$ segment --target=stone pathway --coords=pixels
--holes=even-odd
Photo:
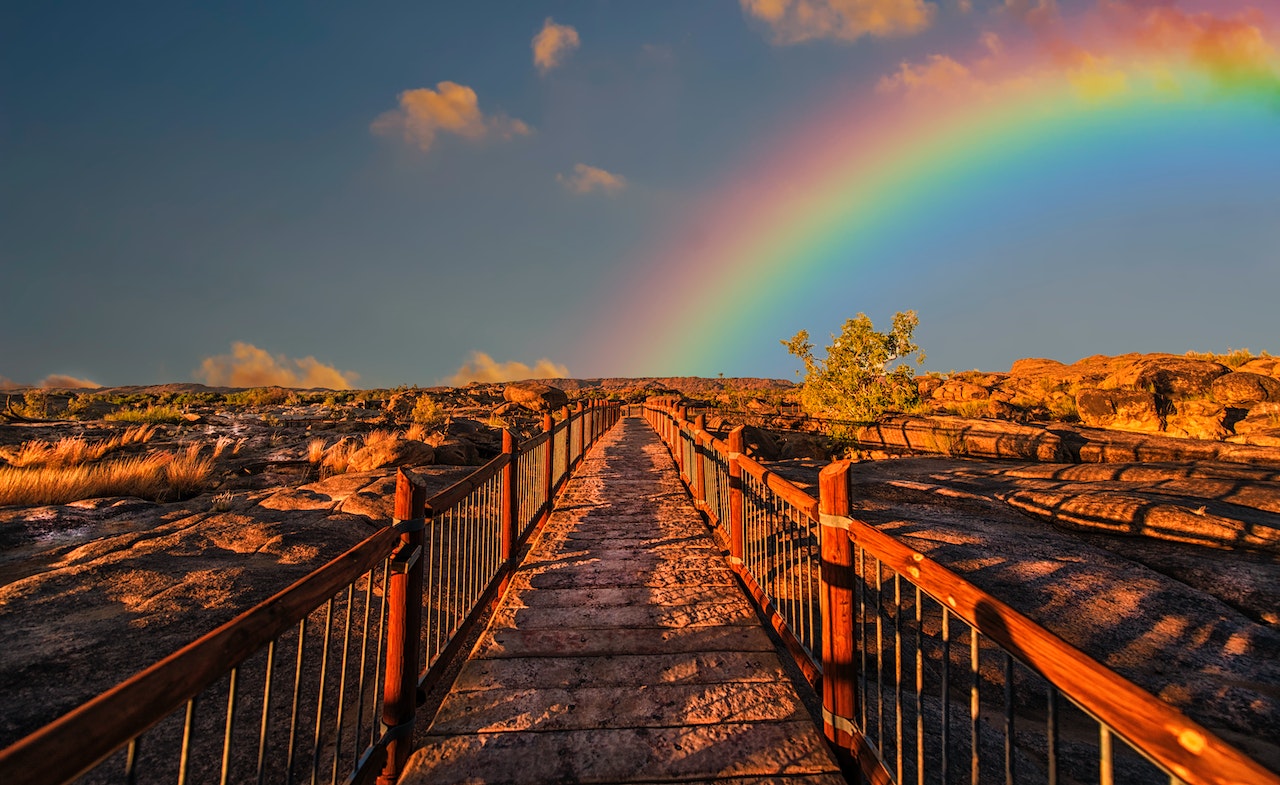
[[[669,455],[643,419],[624,419],[588,455],[513,580],[511,590],[478,643],[407,768],[401,783],[725,783],[844,783],[835,762],[782,667],[773,646],[681,486]]]

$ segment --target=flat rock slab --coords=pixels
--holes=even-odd
[[[513,579],[510,589],[407,766],[402,783],[686,782],[725,783],[844,783],[837,766],[784,669],[773,645],[683,490],[665,449],[643,421],[628,418],[606,436],[587,457]]]

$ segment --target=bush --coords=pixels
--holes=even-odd
[[[104,416],[103,420],[132,423],[147,423],[156,424],[160,423],[175,424],[184,422],[183,413],[176,408],[169,406],[150,406],[144,409],[128,409],[110,413]]]
[[[846,321],[839,336],[833,335],[824,360],[814,358],[808,332],[803,330],[788,341],[781,341],[790,353],[800,358],[805,365],[805,377],[800,397],[803,408],[811,415],[858,421],[871,421],[888,411],[910,410],[918,403],[919,397],[910,366],[903,364],[890,371],[889,364],[917,351],[916,364],[923,363],[924,354],[911,338],[919,320],[914,311],[895,313],[892,331],[886,334],[876,331],[870,319],[862,313]]]
[[[428,428],[435,428],[444,424],[446,418],[444,410],[428,395],[421,395],[416,402],[410,416],[412,422]]]

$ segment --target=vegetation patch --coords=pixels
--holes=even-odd
[[[213,468],[213,458],[201,456],[199,444],[174,452],[154,452],[144,456],[131,457],[97,463],[83,463],[76,465],[45,465],[30,467],[0,467],[0,505],[30,505],[63,504],[84,499],[111,496],[129,496],[159,501],[167,501],[191,496],[203,488]]]

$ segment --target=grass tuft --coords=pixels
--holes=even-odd
[[[176,424],[184,421],[183,415],[178,409],[168,406],[150,406],[144,409],[128,409],[110,413],[104,416],[103,420],[123,422],[155,424],[159,423]]]
[[[62,504],[85,499],[112,496],[130,496],[160,501],[191,495],[204,487],[213,466],[212,458],[201,457],[198,444],[177,453],[161,452],[99,463],[89,463],[71,466],[0,467],[0,505],[23,505]]]

